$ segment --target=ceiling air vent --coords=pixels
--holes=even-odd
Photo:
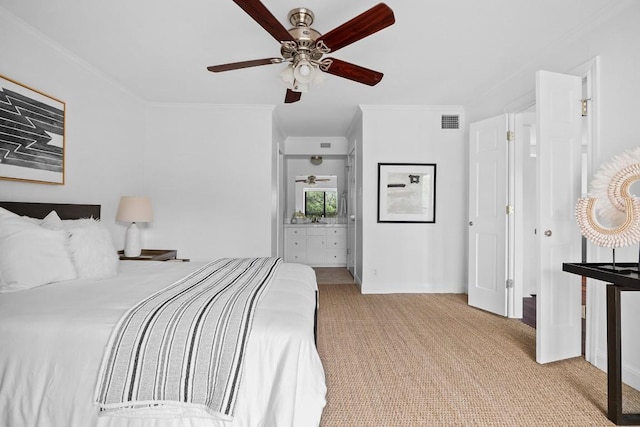
[[[441,118],[441,129],[459,129],[459,116],[457,115],[442,115]]]
[[[320,143],[320,148],[331,148],[331,143],[329,142],[323,142],[325,143]]]

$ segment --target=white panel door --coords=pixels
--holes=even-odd
[[[508,155],[507,133],[509,117],[505,114],[500,116],[470,124],[469,191],[469,224],[468,301],[469,305],[504,316],[507,316],[507,222],[506,207],[508,203],[507,169]]]
[[[536,359],[540,364],[581,355],[581,296],[580,277],[562,271],[562,262],[578,262],[581,258],[581,236],[575,221],[574,211],[577,200],[580,196],[581,158],[581,100],[582,90],[581,77],[538,71],[536,75],[536,120],[538,128],[538,160],[537,164],[538,190],[537,198],[539,205],[537,232],[539,247],[539,269],[537,297]]]

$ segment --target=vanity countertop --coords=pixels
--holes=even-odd
[[[326,228],[339,227],[346,227],[346,223],[316,223],[308,222],[306,223],[299,223],[293,224],[289,223],[285,224],[286,229],[287,228],[317,228],[322,227]]]

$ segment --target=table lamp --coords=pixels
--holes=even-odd
[[[125,238],[124,253],[125,257],[135,257],[140,256],[142,249],[141,236],[141,232],[135,223],[142,222],[150,222],[152,219],[152,212],[151,201],[148,197],[136,196],[122,196],[119,205],[116,217],[116,221],[127,222],[131,223],[126,231]]]

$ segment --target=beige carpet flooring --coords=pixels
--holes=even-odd
[[[313,267],[316,274],[316,279],[318,284],[353,284],[354,282],[353,278],[349,271],[345,268],[323,267]]]
[[[607,375],[580,358],[543,365],[535,363],[535,330],[515,319],[508,319],[471,308],[466,304],[466,295],[448,294],[420,294],[362,295],[354,284],[326,284],[318,271],[320,294],[318,349],[324,365],[328,390],[327,401],[321,423],[322,427],[373,426],[382,427],[401,426],[612,426],[606,417],[607,393]],[[640,392],[625,386],[625,412],[640,412]]]

